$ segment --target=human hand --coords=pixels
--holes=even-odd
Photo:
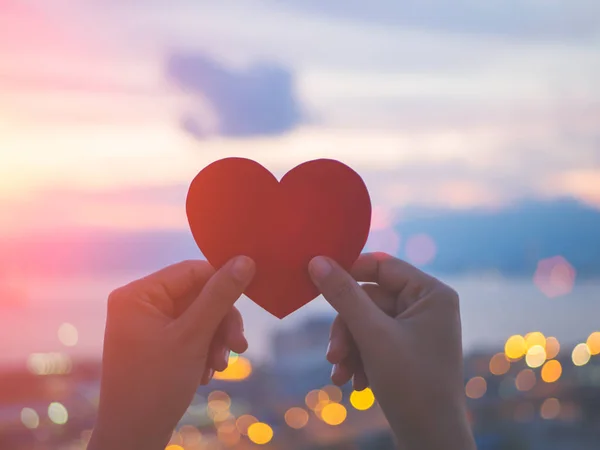
[[[333,364],[332,381],[340,386],[353,378],[354,389],[361,390],[370,385],[397,438],[401,449],[439,448],[467,450],[476,448],[467,420],[464,390],[461,328],[458,294],[448,286],[403,261],[382,253],[361,255],[349,274],[333,261],[323,257],[314,258],[308,267],[314,283],[338,313],[332,327],[327,359]],[[356,280],[369,283],[361,287]]]
[[[93,450],[116,450],[125,449],[164,450],[176,425],[188,407],[198,386],[209,382],[215,370],[220,371],[226,369],[230,350],[240,353],[247,349],[241,315],[233,306],[253,278],[255,271],[254,262],[246,257],[236,257],[216,272],[206,261],[186,261],[169,267],[118,289],[109,296],[105,335],[100,402],[97,422],[88,449]]]

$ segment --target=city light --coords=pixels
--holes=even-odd
[[[31,408],[23,408],[21,412],[21,421],[25,427],[30,429],[34,429],[38,427],[40,422],[39,416],[35,410]]]
[[[200,431],[194,426],[190,425],[185,425],[180,428],[179,433],[182,440],[182,444],[184,448],[199,446],[202,440],[202,435]]]
[[[478,399],[484,396],[487,390],[487,383],[485,379],[478,376],[479,377],[474,377],[470,379],[467,383],[465,387],[465,392],[467,396],[472,399]]]
[[[518,360],[524,356],[527,352],[527,348],[525,340],[523,336],[519,335],[514,335],[509,337],[505,345],[505,356],[511,360]]]
[[[553,337],[548,337],[546,340],[546,355],[547,359],[553,359],[557,357],[559,355],[560,351],[560,344],[557,338]]]
[[[525,392],[531,390],[535,386],[536,382],[536,377],[534,372],[530,369],[522,369],[517,375],[515,382],[516,389],[520,391]]]
[[[328,398],[329,401],[334,402],[340,403],[342,400],[343,396],[342,391],[338,386],[332,385],[328,385],[322,388],[322,392],[326,394]]]
[[[300,429],[304,427],[308,423],[309,415],[307,411],[302,408],[294,407],[287,410],[285,414],[284,418],[288,426],[295,429]]]
[[[540,332],[531,332],[526,334],[524,338],[525,340],[526,346],[528,350],[535,346],[541,346],[544,350],[546,347],[546,343],[547,341],[544,335]]]
[[[540,415],[543,419],[550,420],[555,419],[559,416],[561,409],[560,401],[555,398],[547,398],[542,404],[540,411]]]
[[[246,435],[248,434],[248,428],[253,424],[258,422],[257,418],[251,415],[241,415],[236,421],[236,426],[238,430],[241,434]]]
[[[76,346],[78,341],[78,332],[77,328],[73,325],[69,323],[64,323],[59,326],[58,332],[58,337],[61,343],[66,346],[71,347]]]
[[[50,420],[54,423],[58,425],[63,425],[67,423],[68,419],[68,412],[64,405],[58,402],[54,402],[49,405],[48,410],[48,416]]]
[[[527,365],[532,368],[536,368],[542,366],[546,360],[546,353],[544,347],[536,344],[529,348],[526,355],[525,360]]]
[[[408,261],[415,265],[420,266],[427,265],[433,261],[437,252],[437,248],[434,240],[428,234],[421,233],[409,237],[406,243],[406,257]]]
[[[260,422],[256,422],[249,426],[247,431],[248,433],[248,437],[252,442],[256,444],[263,445],[268,443],[272,440],[273,436],[273,431],[271,427],[267,424]]]
[[[352,406],[356,409],[361,411],[366,410],[372,407],[375,401],[375,398],[371,389],[367,388],[361,391],[353,391],[350,396],[350,402]]]
[[[556,360],[549,360],[543,365],[541,372],[541,377],[543,381],[547,383],[551,383],[555,382],[559,380],[562,374],[562,366],[560,362]]]
[[[316,410],[320,404],[329,402],[329,396],[325,390],[316,389],[309,392],[305,397],[305,402],[308,408],[312,410]]]
[[[72,369],[72,363],[69,355],[60,353],[33,353],[28,356],[27,363],[27,367],[32,374],[43,376],[52,375],[65,375],[70,373]]]
[[[600,355],[600,332],[592,332],[588,338],[586,343],[590,351],[591,356],[592,355]]]
[[[576,272],[572,265],[562,256],[557,256],[545,259],[539,261],[536,272],[534,276],[534,283],[543,294],[550,298],[553,298],[565,295],[572,291],[576,277]]]
[[[220,426],[217,430],[217,436],[220,442],[221,442],[227,446],[230,447],[237,445],[241,439],[241,434],[233,423],[231,427],[227,424],[226,426]]]
[[[347,415],[347,411],[345,407],[341,404],[337,403],[329,403],[325,405],[321,412],[321,418],[326,424],[330,425],[335,426],[339,425],[345,421]]]
[[[590,350],[586,343],[579,343],[574,349],[572,353],[572,361],[575,366],[582,366],[586,364],[590,361],[591,355]]]
[[[251,362],[246,358],[235,354],[229,357],[229,363],[227,368],[223,371],[219,372],[215,372],[213,377],[215,380],[234,381],[241,381],[247,379],[252,373],[252,367]]]
[[[510,367],[510,363],[506,357],[505,353],[497,353],[490,359],[489,368],[490,372],[494,375],[500,376],[505,374],[509,371]]]

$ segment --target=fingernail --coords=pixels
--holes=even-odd
[[[245,283],[252,277],[254,270],[254,262],[249,258],[245,256],[238,256],[234,261],[231,271],[232,275],[235,279],[241,283]]]
[[[225,348],[223,352],[222,358],[226,365],[227,364],[228,364],[230,354],[230,350],[226,348]]]
[[[326,258],[321,256],[317,256],[310,261],[309,266],[309,270],[311,274],[315,279],[319,280],[324,278],[329,275],[332,269],[332,265],[330,263]]]
[[[332,343],[333,342],[329,341],[326,352],[326,356],[329,357],[331,350]]]
[[[333,379],[334,378],[338,370],[338,364],[334,364],[332,367],[331,373],[330,376]]]

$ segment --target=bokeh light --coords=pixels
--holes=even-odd
[[[27,366],[30,372],[35,375],[45,376],[48,375],[64,375],[70,373],[72,369],[72,362],[69,355],[61,353],[33,353],[28,356],[27,362]]]
[[[523,357],[527,351],[526,343],[524,337],[520,335],[513,335],[506,340],[505,347],[505,356],[511,360],[517,360]]]
[[[180,428],[179,433],[182,440],[182,444],[184,448],[191,448],[196,447],[200,445],[202,441],[202,434],[195,426],[189,425],[185,425]]]
[[[428,234],[421,233],[409,237],[405,246],[406,259],[413,264],[419,266],[427,265],[433,261],[437,252],[437,248],[434,240]]]
[[[238,430],[241,434],[246,435],[248,434],[248,428],[253,424],[258,422],[257,418],[251,415],[246,414],[241,416],[237,418],[236,422],[236,426]]]
[[[557,357],[559,355],[560,351],[560,344],[557,338],[555,337],[548,337],[546,340],[546,355],[547,359],[553,359]]]
[[[392,211],[388,207],[380,205],[375,205],[372,209],[372,214],[370,230],[383,230],[388,228],[393,225],[393,215]]]
[[[251,363],[247,358],[234,354],[229,357],[228,367],[223,371],[214,373],[213,379],[217,380],[232,381],[239,381],[247,379],[252,373],[252,367]]]
[[[329,396],[325,390],[316,389],[311,391],[307,394],[305,398],[305,402],[308,408],[312,410],[316,410],[320,404],[329,402]]]
[[[534,372],[530,369],[522,369],[517,375],[515,382],[516,389],[520,391],[525,392],[531,390],[535,386],[536,382],[536,377]]]
[[[536,368],[542,366],[546,360],[546,353],[544,348],[540,345],[534,345],[528,349],[525,359],[527,365],[532,368]]]
[[[59,326],[58,332],[58,337],[61,343],[66,346],[71,347],[76,346],[78,342],[78,332],[77,328],[73,325],[69,323],[64,323]]]
[[[586,343],[581,343],[576,346],[572,352],[572,361],[575,366],[582,366],[586,364],[590,361],[591,355],[590,350]]]
[[[553,383],[559,380],[562,374],[562,366],[560,362],[556,360],[549,360],[543,365],[541,372],[541,377],[544,382],[549,383]]]
[[[550,420],[555,419],[559,416],[561,408],[560,401],[555,398],[547,398],[542,404],[540,410],[540,415],[543,419]]]
[[[486,380],[482,377],[474,377],[470,379],[467,383],[465,387],[466,396],[472,399],[478,399],[484,396],[487,390],[487,384]]]
[[[345,407],[341,404],[337,403],[329,403],[325,405],[321,412],[321,419],[329,425],[335,426],[339,425],[345,421],[347,415],[347,411]]]
[[[397,255],[399,251],[401,242],[400,236],[393,228],[389,227],[384,229],[377,229],[371,230],[365,247],[369,251],[385,252],[391,255]]]
[[[526,347],[528,350],[535,346],[541,346],[545,350],[547,341],[545,335],[540,332],[536,331],[532,332],[526,334],[524,338],[525,340]]]
[[[273,436],[273,430],[268,424],[260,422],[256,422],[249,426],[247,432],[248,437],[252,442],[256,444],[263,445],[268,443],[272,440]]]
[[[30,429],[34,429],[38,427],[40,422],[39,416],[35,410],[31,408],[23,408],[20,415],[21,421],[25,427]]]
[[[590,352],[591,355],[600,355],[600,332],[592,332],[588,338],[586,343]]]
[[[286,411],[284,418],[288,426],[295,429],[301,429],[307,424],[309,419],[309,415],[307,411],[302,408],[298,407],[292,407]]]
[[[58,402],[54,402],[49,405],[48,410],[48,416],[50,420],[54,423],[58,425],[63,425],[67,423],[68,419],[68,412],[65,406]]]
[[[185,448],[179,445],[175,444],[171,444],[166,447],[165,450],[185,450]]]
[[[572,291],[576,277],[576,272],[572,265],[562,256],[556,256],[539,261],[534,277],[534,282],[538,289],[549,298],[553,298],[565,295]]]
[[[341,403],[343,396],[342,391],[338,386],[332,385],[328,385],[324,387],[323,386],[322,390],[328,397],[328,401],[334,402]]]
[[[373,392],[369,387],[361,391],[353,391],[350,396],[350,402],[352,406],[356,409],[362,411],[367,410],[372,407],[375,402],[375,398]]]
[[[497,353],[490,359],[489,368],[490,373],[498,376],[506,374],[510,368],[510,363],[505,354],[503,353]]]
[[[220,442],[226,446],[231,447],[235,446],[241,441],[241,435],[233,422],[232,426],[220,426],[217,430],[217,436]]]

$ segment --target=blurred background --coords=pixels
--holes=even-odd
[[[107,295],[112,289],[170,263],[201,256],[188,229],[184,205],[189,181],[208,163],[227,156],[243,156],[257,160],[279,177],[300,162],[321,157],[337,158],[357,170],[366,180],[374,204],[373,223],[367,249],[390,252],[442,278],[461,293],[466,363],[465,389],[473,428],[480,449],[593,449],[600,443],[600,25],[600,4],[595,0],[426,0],[243,0],[84,0],[0,0],[0,449],[84,449],[93,426],[99,391],[100,361]],[[393,449],[388,427],[371,392],[331,387],[324,357],[333,310],[320,298],[280,322],[245,298],[240,302],[251,347],[246,355],[231,355],[230,368],[198,394],[173,436],[169,450],[240,449]]]

